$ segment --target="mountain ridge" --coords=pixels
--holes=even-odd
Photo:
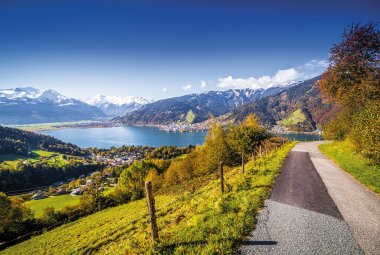
[[[106,116],[102,111],[95,107],[82,102],[76,99],[64,96],[54,90],[41,90],[31,87],[8,89],[4,89],[0,90],[0,123],[5,125],[41,123],[70,121],[89,120],[103,118]]]
[[[82,99],[81,101],[98,108],[104,112],[108,116],[114,117],[126,114],[127,113],[139,109],[143,106],[150,103],[154,102],[153,100],[149,100],[142,97],[136,97],[128,96],[124,97],[120,96],[107,96],[100,94],[98,96]]]

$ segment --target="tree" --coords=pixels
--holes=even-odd
[[[263,128],[259,126],[258,118],[255,115],[251,114],[247,116],[244,122],[237,126],[231,126],[228,133],[228,140],[230,145],[241,155],[242,173],[244,173],[245,154],[252,154],[259,145],[266,139],[270,137],[270,134]]]
[[[122,172],[119,178],[118,183],[118,187],[127,193],[130,194],[132,199],[137,199],[143,197],[145,179],[149,171],[153,165],[149,161],[145,160],[136,161],[130,166]]]
[[[233,152],[230,147],[227,141],[227,137],[226,132],[221,125],[216,122],[213,122],[210,127],[205,140],[204,146],[202,147],[202,151],[200,156],[204,156],[205,160],[202,160],[203,163],[207,163],[207,165],[203,164],[206,172],[212,172],[218,169],[219,165],[222,160],[225,165],[233,165]]]
[[[373,105],[369,105],[361,110],[355,115],[351,124],[352,126],[352,130],[348,136],[349,140],[353,143],[357,150],[358,151],[369,158],[374,160],[376,163],[380,163],[380,106],[378,103]]]
[[[241,159],[242,173],[244,173],[244,167],[245,159],[244,157],[246,149],[247,142],[246,137],[241,125],[239,126],[232,126],[229,128],[228,137],[229,143],[232,147],[236,151],[241,155]]]
[[[324,95],[333,99],[345,106],[354,109],[365,105],[372,102],[380,100],[380,30],[372,23],[364,25],[357,24],[352,26],[347,30],[345,30],[342,36],[343,40],[340,44],[334,45],[330,52],[329,66],[323,75],[319,83],[319,87]]]
[[[243,127],[247,137],[246,139],[247,145],[246,151],[248,154],[252,154],[252,158],[253,158],[253,154],[257,147],[262,144],[262,142],[269,138],[270,138],[271,135],[266,131],[266,129],[261,127],[259,123],[259,119],[256,115],[251,113],[247,116],[245,120],[242,124]]]
[[[342,111],[324,127],[326,137],[340,140],[349,139],[353,144],[357,151],[377,161],[380,161],[379,144],[379,128],[380,90],[380,32],[375,24],[371,23],[364,25],[353,25],[342,34],[343,42],[333,46],[329,60],[329,66],[323,75],[319,83],[319,87],[324,96],[334,99],[338,103],[342,105]]]
[[[30,208],[26,205],[22,199],[16,197],[12,198],[7,197],[5,194],[0,192],[0,236],[8,232],[12,232],[14,233],[21,232],[21,225],[22,221],[33,218],[33,214]]]

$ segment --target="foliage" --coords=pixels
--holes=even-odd
[[[263,128],[259,126],[258,118],[253,114],[249,114],[243,123],[237,126],[230,126],[228,134],[228,139],[229,143],[234,150],[241,155],[242,170],[244,173],[244,169],[245,155],[248,154],[253,154],[257,147],[263,143],[266,139],[270,138],[270,134]]]
[[[379,113],[380,107],[380,31],[373,22],[365,25],[353,25],[342,34],[343,41],[331,49],[330,64],[319,83],[319,87],[325,96],[332,98],[341,104],[343,108],[339,114],[326,125],[325,129],[327,138],[339,140],[349,139],[355,147],[357,151],[380,163]]]
[[[180,155],[190,153],[195,147],[191,145],[186,147],[168,146],[161,146],[157,148],[149,146],[133,146],[135,145],[128,146],[124,145],[120,147],[115,147],[113,146],[109,149],[90,148],[88,149],[91,153],[96,154],[102,156],[109,156],[113,157],[118,156],[123,156],[132,154],[141,156],[139,158],[158,159],[171,159],[180,156]]]
[[[226,177],[227,193],[223,195],[220,194],[220,181],[210,179],[208,184],[194,192],[181,193],[181,187],[179,186],[176,195],[160,195],[155,197],[157,210],[159,231],[161,243],[153,249],[151,245],[149,231],[149,224],[145,199],[140,200],[105,210],[81,219],[72,224],[65,225],[2,251],[0,254],[17,254],[30,253],[38,255],[43,253],[48,254],[143,254],[233,254],[237,252],[237,246],[252,229],[255,223],[255,215],[262,205],[287,154],[294,144],[286,144],[285,146],[268,155],[264,158],[247,164],[247,170],[245,175],[239,174],[239,169],[235,168],[227,171]]]
[[[119,178],[118,185],[118,189],[122,190],[131,196],[133,200],[143,197],[144,193],[144,187],[145,179],[150,169],[154,168],[153,163],[147,160],[143,160],[139,161],[136,161],[130,166],[122,172]]]
[[[7,153],[13,153],[26,156],[30,149],[40,149],[63,153],[66,154],[81,156],[86,155],[86,151],[82,149],[75,145],[69,143],[65,143],[53,137],[13,128],[6,127],[0,126],[0,154]]]
[[[378,163],[380,163],[380,104],[373,104],[365,107],[356,113],[351,124],[352,125],[351,130],[348,136],[349,141],[356,147],[357,151],[361,153],[369,158],[374,160]]]
[[[62,167],[53,165],[51,165],[47,162],[42,161],[38,161],[20,165],[17,171],[9,170],[4,170],[0,171],[0,191],[4,191],[9,192],[24,189],[37,187],[50,185],[55,182],[65,180],[70,178],[79,176],[83,174],[87,174],[91,172],[100,170],[104,168],[103,164],[95,163],[89,163],[86,165],[81,162],[73,162],[66,165]]]
[[[373,22],[365,25],[356,24],[352,26],[343,33],[342,37],[343,41],[339,44],[335,45],[331,50],[329,60],[330,64],[319,84],[321,91],[326,95],[330,96],[342,104],[352,109],[363,106],[374,101],[380,101],[380,31]]]
[[[323,136],[327,139],[342,141],[346,138],[350,131],[352,123],[352,113],[351,113],[347,110],[343,110],[340,112],[332,119],[323,126],[324,133]]]
[[[0,193],[0,242],[5,240],[10,237],[14,236],[15,234],[22,233],[26,231],[26,224],[22,224],[25,222],[31,220],[33,216],[32,212],[29,207],[24,204],[22,199],[16,198],[11,198],[7,197],[4,193]]]
[[[342,142],[335,142],[323,144],[319,145],[319,149],[336,163],[344,170],[350,174],[356,179],[367,187],[371,190],[380,195],[380,165],[365,157],[355,151],[355,147],[347,141]]]

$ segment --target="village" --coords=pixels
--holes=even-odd
[[[207,124],[204,122],[200,123],[192,124],[180,124],[174,123],[166,125],[158,125],[159,129],[168,132],[200,132],[205,131],[209,128],[207,128]]]

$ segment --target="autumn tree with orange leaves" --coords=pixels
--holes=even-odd
[[[326,138],[342,140],[347,139],[354,144],[357,150],[361,153],[376,161],[380,162],[380,32],[377,25],[373,23],[369,23],[364,25],[356,24],[349,27],[342,35],[342,42],[332,47],[329,60],[329,66],[323,75],[319,83],[319,88],[324,96],[331,99],[342,106],[342,111],[324,127]]]

